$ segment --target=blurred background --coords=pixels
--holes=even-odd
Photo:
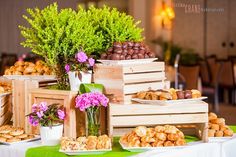
[[[235,116],[236,110],[236,34],[236,0],[20,0],[0,0],[0,72],[2,76],[4,69],[14,64],[16,60],[22,59],[27,60],[33,60],[37,57],[30,53],[30,50],[22,47],[20,43],[23,39],[17,25],[26,25],[26,21],[21,16],[26,13],[26,8],[33,8],[37,7],[42,8],[56,1],[61,8],[71,8],[75,9],[81,4],[85,9],[91,5],[100,7],[105,4],[111,7],[115,7],[119,10],[133,16],[137,20],[141,21],[140,27],[144,28],[143,36],[145,37],[145,41],[156,54],[159,59],[165,61],[167,77],[173,87],[178,77],[178,86],[175,88],[190,89],[198,89],[202,91],[204,95],[209,96],[210,109],[217,112],[227,119],[229,124],[236,124],[236,120]]]

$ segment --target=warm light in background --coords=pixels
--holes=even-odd
[[[159,15],[161,16],[162,24],[162,28],[164,28],[171,29],[172,27],[172,21],[175,17],[175,13],[171,5],[169,7],[164,0],[162,1],[162,5]]]

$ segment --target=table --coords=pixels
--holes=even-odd
[[[104,155],[100,155],[88,156],[91,157],[97,157],[101,156],[110,157],[123,157],[127,156],[146,157],[151,157],[149,156],[156,157],[154,156],[163,157],[189,157],[189,154],[191,154],[191,157],[213,157],[211,156],[218,157],[235,157],[236,155],[236,151],[235,147],[236,143],[236,138],[222,143],[204,143],[196,144],[192,146],[181,149],[168,151],[169,152],[163,152],[151,151],[140,153],[129,152],[122,149],[118,143],[118,138],[114,139],[113,151],[105,154]],[[0,156],[3,157],[59,157],[68,157],[68,156],[62,153],[58,152],[59,148],[59,146],[42,146],[39,141],[35,141],[33,142],[10,146],[0,145]],[[190,136],[186,136],[187,143],[188,142],[195,141],[198,139],[197,138]],[[236,134],[236,126],[232,126],[234,127],[231,127],[234,131]],[[85,155],[84,155],[83,157],[89,157]]]

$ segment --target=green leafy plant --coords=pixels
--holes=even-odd
[[[75,55],[79,51],[84,51],[88,56],[93,55],[98,56],[113,44],[114,41],[118,41],[122,42],[127,40],[134,41],[139,41],[143,40],[141,33],[144,30],[136,26],[140,23],[134,21],[133,17],[130,16],[105,6],[101,8],[90,7],[87,11],[80,7],[75,11],[71,9],[63,9],[59,10],[57,4],[55,3],[41,10],[37,8],[33,9],[27,9],[29,16],[23,15],[24,19],[29,23],[29,27],[23,26],[19,26],[21,33],[25,39],[25,41],[21,43],[24,47],[28,47],[32,49],[32,52],[44,58],[47,65],[53,70],[58,79],[59,89],[69,89],[68,78],[64,67]]]
[[[64,89],[68,88],[67,74],[66,76],[64,67],[70,58],[74,57],[75,53],[81,49],[88,54],[90,54],[98,49],[102,49],[102,44],[104,40],[102,36],[94,35],[97,27],[90,24],[91,19],[90,21],[87,17],[87,12],[81,8],[80,8],[78,12],[74,11],[71,9],[62,9],[59,11],[56,3],[55,3],[41,10],[37,8],[33,9],[26,9],[30,16],[23,16],[30,25],[30,27],[20,26],[18,27],[21,29],[21,33],[26,40],[21,43],[24,47],[30,47],[34,53],[44,58],[48,66],[52,68],[57,77],[60,89]]]
[[[141,41],[143,40],[142,33],[143,29],[139,28],[138,25],[140,21],[135,22],[133,17],[124,13],[119,12],[116,8],[112,8],[105,6],[101,8],[96,8],[92,6],[88,9],[87,13],[88,18],[91,19],[91,23],[95,28],[96,26],[96,35],[98,36],[102,35],[104,40],[102,43],[102,49],[98,49],[98,52],[104,52],[105,50],[111,46],[114,41],[118,41],[122,42],[127,41]]]

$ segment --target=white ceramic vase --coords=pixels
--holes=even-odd
[[[69,75],[70,89],[72,91],[79,91],[80,84],[83,83],[91,83],[92,75],[92,71],[85,72],[79,71],[69,71],[68,74]]]
[[[40,131],[41,141],[43,145],[45,145],[50,146],[59,144],[63,133],[63,124],[59,124],[61,125],[58,125],[50,127],[46,127],[40,126]]]

